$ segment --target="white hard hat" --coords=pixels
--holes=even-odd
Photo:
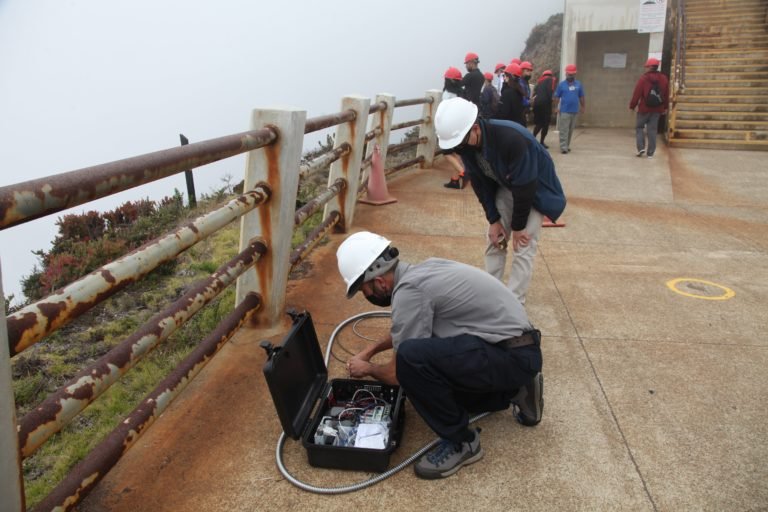
[[[449,149],[458,145],[464,138],[477,119],[478,108],[474,103],[458,97],[442,101],[438,106],[435,117],[435,128],[439,142],[439,147],[443,149]]]
[[[383,254],[390,245],[390,241],[382,236],[370,232],[364,231],[350,235],[339,247],[337,251],[337,260],[339,271],[347,286],[347,298],[351,298],[359,289],[362,284],[387,272],[397,261],[397,250],[393,248],[388,254]]]

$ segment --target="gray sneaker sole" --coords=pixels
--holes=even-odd
[[[453,467],[444,471],[421,470],[418,465],[414,466],[415,473],[419,477],[427,480],[445,478],[454,474],[463,467],[474,463],[482,459],[484,455],[482,447],[481,446],[476,454]]]

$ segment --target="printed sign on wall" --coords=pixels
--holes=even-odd
[[[665,28],[665,22],[667,6],[667,0],[639,0],[638,33],[664,32]]]

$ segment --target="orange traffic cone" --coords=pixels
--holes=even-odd
[[[397,202],[396,198],[389,195],[384,174],[383,162],[381,156],[380,148],[377,144],[374,148],[371,161],[371,171],[368,180],[366,197],[359,199],[360,202],[375,205],[382,205]]]
[[[565,223],[564,222],[560,222],[552,221],[548,216],[544,216],[543,219],[542,223],[542,227],[565,227]]]

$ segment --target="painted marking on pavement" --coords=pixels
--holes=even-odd
[[[735,292],[731,289],[722,285],[709,281],[693,278],[677,278],[669,281],[666,284],[668,288],[677,293],[688,297],[707,300],[728,300],[735,296]],[[704,295],[696,294],[684,291],[677,287],[682,283],[699,283],[722,290],[722,295]],[[690,288],[698,289],[697,287],[691,286]]]

